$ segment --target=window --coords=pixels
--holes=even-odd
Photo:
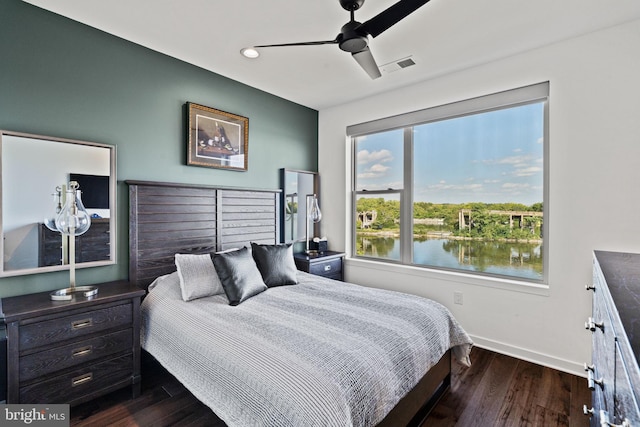
[[[354,256],[376,260],[504,277],[536,282],[545,282],[545,233],[546,185],[545,158],[547,139],[548,82],[349,127],[354,150],[353,205]]]

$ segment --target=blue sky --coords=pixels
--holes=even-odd
[[[484,202],[488,203],[515,202],[530,205],[543,200],[543,103],[537,103],[420,125],[414,128],[414,200],[441,203]],[[357,180],[358,188],[375,189],[402,188],[402,129],[357,138],[358,174]]]

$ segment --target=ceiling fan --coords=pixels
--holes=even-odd
[[[349,12],[351,19],[341,29],[340,33],[332,40],[278,44],[254,46],[254,48],[334,44],[338,44],[340,49],[351,53],[353,57],[372,79],[378,78],[382,75],[368,46],[369,36],[374,38],[382,33],[428,2],[430,0],[401,0],[367,21],[363,23],[357,22],[354,17],[355,13],[363,4],[365,0],[339,0],[342,7]]]

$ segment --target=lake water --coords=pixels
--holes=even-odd
[[[543,249],[541,243],[465,240],[458,240],[443,238],[422,238],[414,240],[413,249],[414,253],[413,260],[414,264],[420,265],[467,270],[534,280],[543,280]],[[400,238],[392,237],[363,236],[359,235],[357,239],[356,254],[394,260],[400,260]]]

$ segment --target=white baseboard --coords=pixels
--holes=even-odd
[[[510,356],[530,362],[575,375],[586,378],[583,362],[570,361],[534,351],[485,338],[471,335],[473,341],[475,346],[502,354]]]

